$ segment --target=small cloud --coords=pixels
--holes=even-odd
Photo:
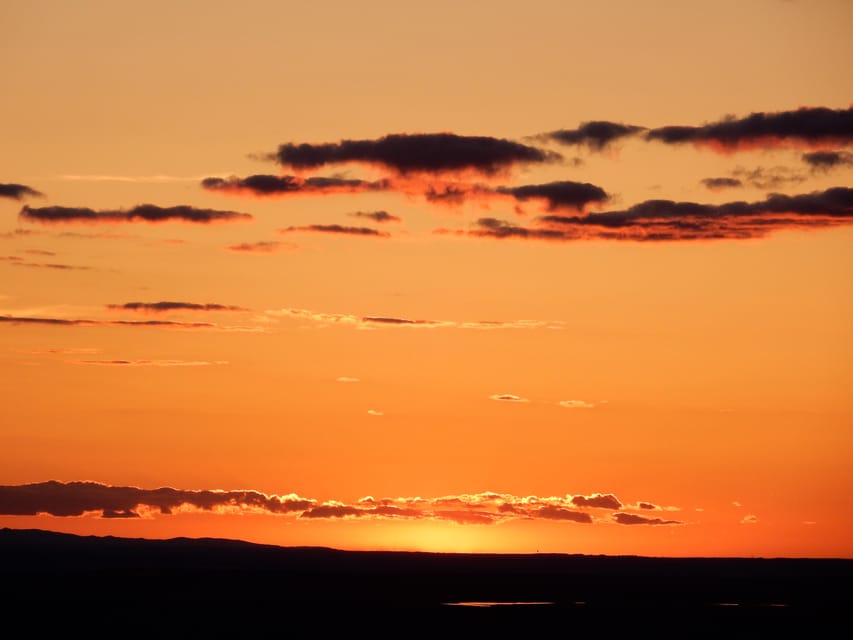
[[[806,525],[813,525],[818,524],[814,521],[803,521],[803,524]]]
[[[758,523],[759,520],[757,516],[750,514],[751,515],[746,515],[740,522],[740,524],[754,524]]]
[[[401,218],[395,215],[393,215],[383,210],[368,212],[358,211],[348,214],[349,216],[361,218],[366,218],[378,223],[400,222]]]
[[[367,410],[367,413],[372,416],[384,416],[384,412],[372,409],[368,409],[370,410]]]
[[[257,242],[248,242],[235,244],[227,246],[226,249],[231,252],[240,253],[269,254],[286,250],[295,250],[299,246],[293,243],[274,241],[259,241]]]
[[[313,224],[304,226],[292,226],[278,230],[281,234],[290,233],[318,233],[342,235],[366,236],[381,237],[386,238],[391,236],[388,232],[380,231],[376,229],[365,227],[357,227],[334,224]]]
[[[571,409],[580,408],[593,408],[595,405],[582,400],[564,400],[557,403],[562,407]]]
[[[20,200],[26,197],[42,197],[43,194],[28,186],[14,183],[0,183],[0,197]]]
[[[738,501],[734,501],[733,500],[732,505],[739,508],[740,507],[742,507],[742,504]]]
[[[343,383],[354,383],[361,382],[359,378],[352,377],[342,376],[336,379],[336,382]]]
[[[738,188],[744,186],[740,179],[728,177],[715,177],[713,178],[706,178],[700,181],[704,186],[710,190],[715,191],[730,188]]]
[[[512,394],[495,394],[488,397],[491,399],[498,401],[507,402],[522,403],[526,403],[530,401],[525,398]]]
[[[627,525],[649,525],[653,526],[664,525],[675,525],[684,524],[683,522],[672,520],[664,520],[660,518],[651,518],[634,514],[633,514],[619,512],[612,515],[613,520],[618,524]]]
[[[842,151],[814,151],[816,152],[806,153],[801,156],[802,161],[810,165],[813,171],[821,171],[826,172],[837,167],[849,166],[853,166],[853,153]]]
[[[174,360],[79,360],[68,362],[72,364],[102,366],[135,367],[190,367],[220,365],[228,364],[228,361],[196,361]]]

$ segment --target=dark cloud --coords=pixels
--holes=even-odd
[[[356,517],[364,515],[365,510],[359,508],[341,504],[333,504],[329,505],[323,505],[315,506],[303,512],[299,517],[306,518],[333,518]]]
[[[20,237],[24,236],[35,235],[39,235],[44,232],[31,230],[32,229],[17,228],[12,231],[0,233],[0,239],[11,239]]]
[[[574,511],[563,507],[548,505],[539,509],[532,514],[539,518],[554,520],[565,520],[588,524],[592,523],[592,517],[587,513]]]
[[[207,190],[259,196],[273,196],[307,194],[355,193],[369,191],[381,191],[389,189],[389,181],[382,180],[373,182],[356,179],[347,179],[335,177],[315,177],[303,178],[295,176],[252,175],[245,178],[231,177],[226,179],[215,177],[205,178],[200,185]]]
[[[700,182],[710,190],[718,190],[730,188],[738,188],[744,186],[740,179],[728,177],[717,177],[713,178],[705,178]]]
[[[571,502],[574,505],[580,507],[588,507],[608,509],[618,509],[622,508],[622,504],[614,494],[594,494],[590,496],[577,495],[572,497]]]
[[[544,134],[542,137],[567,145],[583,145],[594,151],[601,151],[613,142],[623,138],[633,136],[646,129],[645,127],[605,121],[589,121],[581,124],[578,128],[559,130]]]
[[[796,195],[771,194],[764,200],[753,202],[738,201],[715,205],[664,200],[644,201],[625,210],[596,213],[580,216],[542,216],[538,220],[544,227],[524,227],[492,218],[480,218],[473,229],[465,230],[437,229],[436,233],[462,235],[487,238],[519,238],[562,241],[593,239],[644,241],[730,239],[759,238],[778,230],[820,228],[853,224],[853,188],[837,187],[820,192]]]
[[[156,313],[174,311],[247,311],[248,309],[242,307],[230,305],[225,305],[214,303],[206,303],[202,304],[186,302],[161,301],[159,302],[131,302],[120,304],[111,304],[107,305],[107,309]]]
[[[8,198],[17,200],[21,200],[25,197],[43,197],[42,193],[25,185],[12,183],[0,183],[0,198]]]
[[[55,256],[58,255],[54,252],[45,250],[37,249],[26,249],[22,252],[33,255],[48,256]]]
[[[282,250],[295,249],[299,247],[292,243],[273,241],[260,241],[251,243],[241,243],[227,246],[226,249],[233,252],[242,253],[258,253],[267,254],[276,252]]]
[[[728,152],[756,148],[770,148],[791,146],[842,145],[853,143],[853,108],[834,110],[822,107],[770,113],[757,112],[743,118],[730,116],[719,121],[698,126],[667,126],[651,130],[646,135],[648,139],[660,141],[669,144],[695,143]]]
[[[315,169],[325,165],[347,163],[361,163],[381,166],[399,174],[420,173],[434,173],[472,171],[487,175],[494,175],[513,166],[549,162],[561,159],[560,155],[505,139],[477,136],[464,136],[448,133],[429,134],[391,134],[375,140],[343,140],[337,143],[317,144],[283,144],[270,157],[282,165],[296,169]]]
[[[665,520],[658,518],[651,518],[638,515],[619,512],[612,515],[613,520],[619,524],[628,525],[677,525],[684,524],[683,522],[672,520]]]
[[[371,228],[347,226],[336,224],[315,224],[303,226],[293,226],[277,230],[281,233],[305,232],[348,235],[382,237],[390,237],[390,233]]]
[[[183,506],[205,511],[221,509],[232,509],[240,511],[260,511],[275,514],[283,514],[301,511],[312,507],[315,502],[292,494],[284,496],[268,495],[255,491],[192,491],[163,488],[150,490],[123,486],[112,486],[91,482],[48,482],[11,486],[0,486],[0,515],[36,515],[42,513],[57,516],[79,516],[89,512],[101,512],[102,517],[137,517],[142,507],[158,511],[162,514],[169,514]]]
[[[642,501],[637,504],[638,509],[651,510],[657,510],[660,508],[656,505],[648,502],[644,502]]]
[[[358,211],[347,214],[353,217],[366,218],[378,223],[396,222],[400,222],[401,218],[395,215],[393,215],[384,210],[368,212]]]
[[[19,214],[23,220],[48,224],[81,222],[88,223],[111,223],[164,222],[179,221],[191,223],[206,224],[216,222],[227,222],[253,219],[250,214],[197,208],[186,205],[164,207],[148,204],[142,204],[127,210],[104,210],[96,211],[90,208],[64,207],[59,206],[38,208],[24,206]]]
[[[853,153],[842,151],[817,151],[809,153],[804,153],[801,157],[802,161],[809,165],[814,170],[827,171],[838,167],[849,166],[853,166]]]
[[[545,201],[547,210],[552,211],[560,209],[573,209],[581,211],[590,203],[599,203],[607,201],[609,196],[601,187],[588,183],[581,183],[569,181],[560,181],[535,185],[525,185],[517,187],[499,187],[496,192],[513,196],[516,200],[525,201],[534,199]]]

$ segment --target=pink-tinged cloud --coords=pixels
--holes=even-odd
[[[241,243],[227,246],[226,250],[237,253],[262,254],[269,254],[287,250],[294,250],[298,248],[298,245],[291,243],[275,241],[260,241],[249,243]]]
[[[691,143],[725,153],[756,149],[789,148],[810,148],[853,144],[853,108],[835,110],[823,107],[810,108],[806,107],[795,110],[768,113],[756,112],[742,118],[732,116],[699,126],[667,126],[650,130],[646,135],[647,139],[659,141],[668,144],[680,144]]]
[[[203,209],[185,205],[165,207],[149,204],[141,204],[126,210],[95,210],[88,208],[59,206],[36,208],[25,206],[21,209],[19,216],[24,221],[48,224],[81,223],[94,224],[183,222],[197,224],[207,224],[221,222],[249,221],[254,218],[249,214],[230,211]]]
[[[281,234],[298,233],[311,233],[368,237],[374,237],[387,238],[392,237],[390,233],[367,227],[359,227],[347,226],[336,224],[314,224],[303,226],[293,226],[277,230]]]
[[[217,513],[236,513],[245,512],[296,517],[303,519],[354,519],[431,520],[446,521],[464,525],[491,525],[516,520],[539,520],[586,524],[606,521],[592,516],[586,509],[608,509],[619,501],[613,494],[599,493],[587,497],[595,502],[595,498],[612,497],[606,503],[578,506],[578,496],[527,496],[490,492],[452,495],[433,498],[411,497],[385,498],[364,497],[353,503],[331,500],[320,502],[294,494],[272,495],[250,490],[230,491],[193,491],[164,488],[152,490],[87,482],[50,482],[23,485],[0,486],[0,515],[39,515],[68,516],[99,515],[103,517],[155,517],[178,513],[197,511]],[[616,512],[612,518],[620,524],[681,524],[675,521],[666,521]]]
[[[502,138],[479,136],[465,136],[449,133],[392,134],[373,140],[343,140],[337,143],[303,144],[288,143],[279,146],[278,150],[267,157],[283,166],[299,170],[312,170],[329,165],[353,163],[379,167],[400,175],[417,173],[432,174],[473,172],[488,176],[504,172],[513,167],[554,162],[562,159],[558,154]]]
[[[140,312],[145,313],[162,313],[176,311],[209,312],[221,312],[248,311],[247,308],[231,305],[226,305],[215,303],[197,303],[174,301],[160,301],[158,302],[129,302],[121,304],[110,304],[106,307],[111,310]]]

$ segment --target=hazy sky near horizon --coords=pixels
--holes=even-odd
[[[844,1],[548,2],[163,2],[7,1],[0,6],[1,133],[0,176],[0,526],[148,537],[188,535],[343,548],[852,557],[853,351],[853,123],[853,4]]]

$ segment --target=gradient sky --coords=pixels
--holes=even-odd
[[[141,537],[216,536],[287,545],[325,545],[339,548],[635,554],[666,556],[853,556],[853,75],[853,4],[845,1],[579,2],[282,3],[4,1],[1,7],[0,185],[0,526]]]

